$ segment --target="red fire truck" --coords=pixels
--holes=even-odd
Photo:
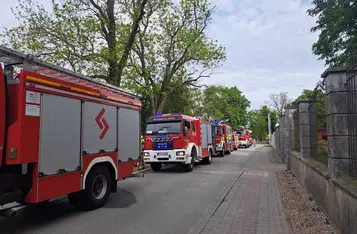
[[[253,144],[253,139],[252,130],[247,130],[248,134],[247,132],[249,141],[249,146],[252,146]]]
[[[218,133],[216,137],[216,152],[222,157],[224,157],[225,154],[230,154],[233,149],[232,138],[232,127],[228,126],[230,125],[220,123],[219,125],[218,123]]]
[[[232,137],[232,139],[233,149],[236,150],[240,147],[239,142],[239,135],[235,132],[233,132]]]
[[[104,82],[97,82],[90,78],[39,60],[31,56],[0,46],[0,205],[16,202],[21,204],[38,203],[62,196],[67,194],[71,204],[80,209],[91,210],[101,207],[106,203],[111,192],[117,192],[117,181],[131,175],[134,168],[134,164],[140,155],[140,122],[141,102],[132,95]],[[1,63],[5,66],[3,71]]]
[[[145,144],[143,154],[144,163],[150,164],[153,171],[159,171],[163,164],[183,164],[188,172],[192,171],[195,163],[202,162],[209,165],[212,161],[214,136],[214,131],[212,127],[212,123],[206,121],[202,119],[181,114],[159,114],[149,118],[146,127]]]
[[[247,129],[241,128],[243,129],[236,130],[236,132],[239,136],[238,135],[239,141],[239,145],[245,147],[243,148],[247,148],[251,145],[249,139],[250,138],[249,135],[249,130]]]

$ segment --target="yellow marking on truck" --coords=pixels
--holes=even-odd
[[[73,91],[83,93],[89,95],[100,97],[101,95],[100,93],[88,91],[84,89],[73,87],[69,88]]]
[[[27,76],[27,79],[31,81],[34,81],[39,83],[46,84],[52,86],[59,87],[62,85],[60,84],[55,82],[44,80],[43,79],[30,76]]]

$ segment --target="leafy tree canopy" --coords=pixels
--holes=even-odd
[[[203,116],[214,118],[225,121],[228,124],[234,128],[238,128],[247,125],[247,110],[250,106],[250,102],[242,93],[237,87],[211,86],[210,86],[203,91],[203,96],[202,100],[203,106]]]
[[[132,78],[127,80],[126,86],[134,88],[137,92],[149,97],[152,113],[162,113],[165,109],[165,105],[170,95],[178,95],[178,90],[188,90],[188,87],[197,86],[197,82],[202,78],[211,76],[213,70],[221,64],[226,58],[225,48],[207,36],[207,28],[212,21],[212,17],[215,7],[207,0],[181,0],[178,5],[166,0],[153,0],[148,3],[147,11],[139,27],[140,29],[137,39],[134,44],[129,66],[127,72],[126,76]]]
[[[345,0],[312,0],[313,7],[306,12],[313,17],[317,17],[316,25],[310,30],[313,32],[320,32],[319,37],[316,43],[314,43],[312,49],[314,54],[318,56],[320,60],[325,60],[326,65],[339,66],[344,66],[357,62],[357,1]]]
[[[258,140],[266,140],[269,132],[268,127],[268,113],[270,114],[271,122],[271,130],[273,133],[276,124],[277,122],[277,115],[276,111],[270,109],[266,106],[262,106],[261,109],[257,110],[253,110],[248,113],[249,123],[248,127],[252,130],[253,134],[253,137],[257,139]]]
[[[94,77],[103,78],[110,82],[119,86],[121,85],[122,74],[126,66],[128,58],[136,36],[140,22],[144,14],[145,6],[149,0],[137,0],[132,2],[130,10],[126,8],[126,0],[52,0],[52,6],[51,13],[35,0],[18,0],[18,4],[16,8],[12,9],[15,16],[19,22],[19,26],[5,30],[3,35],[5,39],[4,43],[10,45],[12,48],[35,54],[38,57],[48,61]]]

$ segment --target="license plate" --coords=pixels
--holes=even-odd
[[[168,154],[168,152],[161,152],[156,154],[159,156],[167,156]]]

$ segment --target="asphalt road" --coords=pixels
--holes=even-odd
[[[214,157],[211,165],[199,165],[195,167],[193,172],[187,173],[177,166],[166,168],[160,172],[147,172],[144,177],[135,177],[119,182],[118,187],[118,193],[112,194],[110,200],[105,207],[91,212],[79,212],[72,207],[65,198],[53,201],[40,207],[36,206],[25,209],[16,217],[8,218],[0,218],[0,233],[42,233],[51,234],[60,233],[79,234],[86,233],[101,234],[120,233],[127,234],[138,233],[142,234],[175,233],[179,234],[194,233],[202,227],[216,209],[249,162],[252,153],[256,148],[252,147],[248,149],[240,149],[223,158]]]

